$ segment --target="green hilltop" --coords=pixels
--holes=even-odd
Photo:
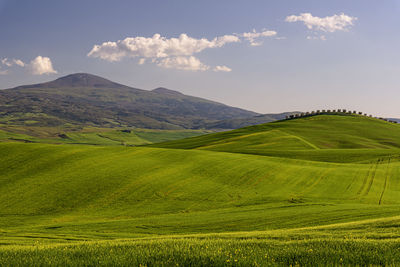
[[[230,131],[217,133],[151,145],[155,147],[204,150],[263,155],[313,160],[347,162],[380,157],[384,155],[397,155],[400,144],[400,125],[374,118],[352,114],[337,114],[333,115],[319,115],[279,121],[265,124],[257,125]]]
[[[3,244],[14,249],[0,248],[0,258],[11,265],[18,263],[49,263],[51,259],[68,265],[68,259],[84,265],[96,264],[97,259],[102,258],[104,266],[115,262],[154,265],[221,265],[229,260],[240,260],[241,266],[287,264],[317,265],[322,263],[339,264],[380,264],[400,262],[400,256],[397,249],[400,220],[400,125],[359,115],[337,115],[321,115],[274,122],[226,132],[215,133],[140,147],[6,142],[0,144],[0,236]],[[29,245],[38,239],[43,248],[30,252]],[[85,257],[76,257],[77,253],[84,253]],[[171,262],[168,256],[172,254],[176,256]],[[67,251],[61,249],[69,245]]]

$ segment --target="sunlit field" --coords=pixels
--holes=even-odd
[[[163,265],[167,266],[236,265],[242,266],[344,264],[398,264],[400,260],[399,232],[400,174],[398,125],[366,117],[330,115],[285,121],[147,146],[60,144],[0,142],[0,232],[1,240],[0,257],[2,265]]]

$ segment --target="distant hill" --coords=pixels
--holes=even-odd
[[[236,118],[218,121],[209,123],[205,123],[201,128],[207,129],[220,130],[237,129],[249,126],[257,125],[275,121],[284,120],[288,116],[303,113],[300,111],[292,111],[294,112],[289,112],[277,113],[257,115],[252,117],[244,118]],[[400,123],[400,119],[396,118],[386,118],[386,120],[395,122]]]
[[[164,88],[158,88],[151,91],[129,87],[94,75],[83,73],[73,74],[45,83],[21,86],[12,89],[0,90],[0,123],[18,125],[55,126],[73,124],[91,125],[101,127],[125,126],[156,129],[196,129],[208,124],[223,120],[249,118],[260,114],[238,108],[232,107],[216,102],[196,97],[185,95],[179,92]]]
[[[400,123],[400,119],[398,118],[387,118],[387,120],[392,121],[399,123]]]
[[[155,147],[183,149],[195,149],[237,153],[253,154],[320,161],[347,162],[353,162],[385,157],[396,153],[396,161],[400,156],[400,125],[369,117],[352,114],[339,114],[337,115],[321,115],[274,122],[228,131],[150,145]]]
[[[204,128],[209,129],[236,129],[253,125],[256,125],[285,119],[286,117],[287,116],[300,113],[299,111],[294,111],[296,112],[288,112],[273,114],[268,114],[258,115],[253,117],[247,118],[237,118],[224,120],[215,122],[207,123],[204,126]]]

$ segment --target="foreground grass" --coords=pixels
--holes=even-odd
[[[400,261],[399,217],[385,219],[369,220],[356,223],[346,223],[327,226],[284,230],[238,233],[186,235],[94,242],[72,242],[60,244],[37,243],[30,245],[13,245],[0,247],[0,265],[7,266],[211,266],[274,266],[279,265],[290,266],[303,265],[307,266],[328,265],[399,265]]]
[[[249,266],[301,265],[316,266],[321,264],[336,265],[395,265],[400,263],[400,243],[389,241],[330,240],[283,242],[273,241],[275,242],[252,239],[248,240],[220,239],[196,240],[198,239],[179,240],[166,239],[153,241],[139,241],[107,243],[95,243],[76,245],[59,246],[55,247],[41,246],[33,248],[17,248],[2,250],[0,252],[1,265],[6,266],[130,266]]]

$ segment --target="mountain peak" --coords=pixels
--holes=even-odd
[[[126,87],[126,86],[119,84],[98,76],[86,73],[77,73],[64,76],[52,81],[38,84],[22,86],[16,88],[49,88],[82,87],[108,88],[115,88]]]
[[[47,85],[51,85],[51,87],[103,87],[101,88],[108,87],[112,88],[117,87],[121,87],[124,85],[119,84],[98,76],[86,73],[74,73],[76,74],[71,74],[57,79],[51,82],[47,83]]]
[[[158,87],[158,88],[152,90],[152,92],[159,93],[159,94],[174,95],[184,95],[181,92],[177,91],[176,91],[162,87]]]

